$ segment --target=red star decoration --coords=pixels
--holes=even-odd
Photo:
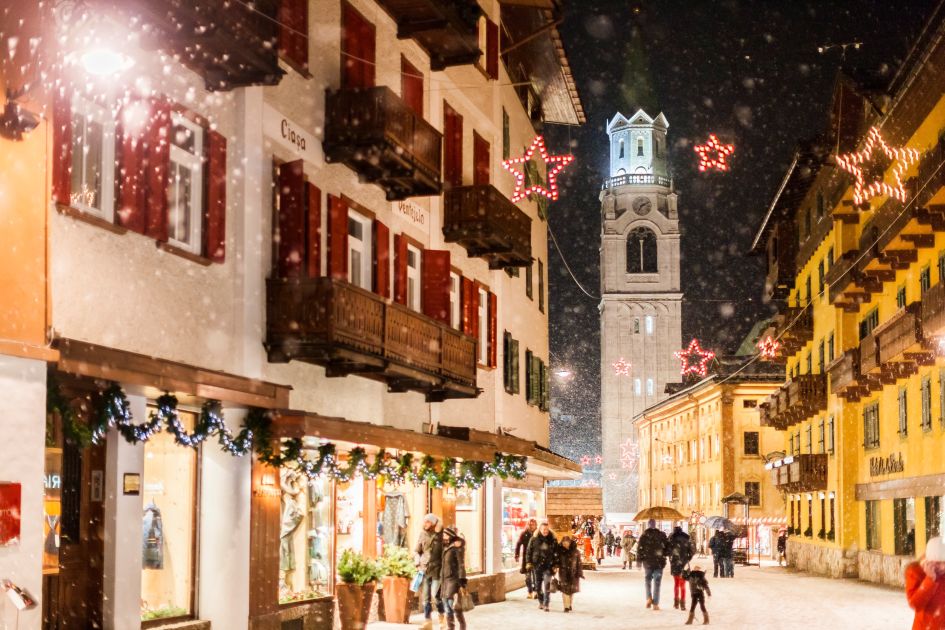
[[[698,168],[701,173],[711,168],[720,171],[726,171],[730,168],[726,159],[734,153],[734,144],[721,144],[718,138],[715,134],[710,134],[706,143],[694,146],[694,150],[699,156],[699,163]]]
[[[608,475],[608,479],[612,481],[615,480],[616,480],[616,474],[614,473],[609,473]]]
[[[558,199],[557,174],[575,160],[573,155],[562,155],[552,156],[548,154],[543,137],[539,135],[535,137],[523,156],[504,160],[502,164],[505,169],[512,173],[516,181],[516,185],[511,198],[511,202],[517,202],[533,194],[540,194],[553,201]],[[546,166],[547,188],[537,184],[526,187],[525,182],[525,168],[518,170],[512,167],[529,162],[537,150]]]
[[[630,363],[625,361],[624,358],[621,357],[618,361],[613,364],[615,375],[620,376],[629,376],[631,367],[632,367]]]
[[[620,459],[622,469],[631,470],[634,466],[637,460],[638,454],[638,445],[633,442],[629,437],[624,443],[620,445],[621,451],[621,455]]]
[[[760,341],[757,345],[761,357],[768,360],[773,360],[777,357],[777,353],[781,345],[781,344],[771,336],[769,335]]]
[[[837,163],[841,168],[854,176],[854,203],[858,205],[878,195],[887,195],[895,198],[902,202],[906,201],[906,191],[902,181],[903,175],[907,169],[919,159],[919,152],[914,149],[903,147],[891,147],[884,140],[879,129],[875,126],[870,129],[862,151],[837,156]],[[870,157],[876,148],[880,149],[887,158],[897,163],[893,171],[893,185],[887,184],[880,175],[878,179],[866,185],[862,166]]]
[[[597,465],[601,465],[602,463],[602,457],[601,455],[597,455],[594,459],[595,464]]]
[[[693,339],[687,349],[678,351],[673,354],[681,361],[681,375],[684,376],[690,373],[696,374],[701,377],[705,377],[708,371],[708,365],[711,360],[715,358],[715,353],[711,351],[702,349],[697,339]]]
[[[586,467],[590,465],[591,461],[591,458],[587,455],[585,455],[581,457],[580,462],[582,466],[582,467]]]

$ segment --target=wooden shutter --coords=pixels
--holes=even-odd
[[[313,278],[321,276],[321,192],[318,187],[310,183],[306,182],[306,259],[306,269],[308,277]]]
[[[462,307],[462,329],[464,334],[475,337],[478,337],[478,291],[475,282],[464,277],[461,279]]]
[[[147,107],[146,121],[142,129],[129,129],[121,123],[124,113],[119,117],[120,139],[118,162],[120,179],[118,223],[130,230],[162,240],[167,240],[167,183],[169,164],[170,105],[164,100],[151,102],[133,101],[126,106],[125,112],[132,108]],[[132,116],[141,115],[133,111]]]
[[[53,136],[53,149],[52,196],[55,202],[66,206],[71,205],[71,176],[72,154],[72,122],[71,101],[66,87],[61,87],[54,95],[53,111],[54,115]]]
[[[421,290],[422,312],[426,315],[446,324],[450,325],[450,251],[425,249],[422,253],[421,278]]]
[[[278,52],[281,57],[288,61],[297,69],[302,72],[308,72],[308,0],[279,0],[277,19],[279,25],[278,42]]]
[[[486,22],[486,73],[490,79],[496,80],[499,76],[499,29],[498,24],[487,19]]]
[[[525,378],[526,394],[526,402],[530,405],[534,404],[534,385],[533,370],[534,364],[532,352],[530,350],[526,350],[525,354],[526,372]]]
[[[386,225],[376,219],[373,223],[373,240],[374,262],[373,276],[374,282],[374,292],[385,298],[390,298],[390,230]]]
[[[444,161],[443,176],[444,182],[447,186],[458,187],[462,185],[462,153],[463,119],[454,109],[444,102],[444,132],[443,147]]]
[[[516,394],[520,393],[520,369],[519,346],[519,340],[511,339],[510,350],[512,355],[511,366],[511,377],[512,393]]]
[[[488,354],[489,367],[497,367],[497,296],[493,293],[489,291],[487,310],[489,322],[488,341],[489,345]]]
[[[375,83],[375,27],[346,1],[343,5],[342,28],[342,88],[364,88],[373,87]]]
[[[483,138],[477,133],[474,132],[473,136],[474,142],[473,150],[474,154],[474,184],[477,186],[488,185],[490,182],[490,143]]]
[[[170,163],[171,106],[169,102],[162,98],[151,102],[150,116],[145,132],[145,158],[142,166],[147,174],[146,213],[147,213],[145,234],[160,241],[166,241],[168,237],[168,198],[167,194]]]
[[[279,168],[278,176],[279,194],[279,204],[276,266],[279,278],[296,278],[302,276],[305,244],[304,200],[305,186],[302,159],[282,164]]]
[[[405,235],[401,234],[394,236],[394,301],[400,304],[407,305],[407,290],[408,242]]]
[[[205,212],[204,237],[204,256],[215,262],[222,263],[225,259],[226,229],[226,194],[227,176],[226,153],[226,138],[214,130],[206,130],[207,172],[207,206]]]
[[[422,73],[403,56],[401,56],[401,62],[402,96],[404,101],[418,116],[423,117],[423,112],[424,79]]]
[[[509,393],[512,393],[511,378],[511,354],[510,350],[511,344],[511,335],[508,331],[504,331],[503,336],[503,383],[505,391]]]
[[[328,238],[328,275],[335,280],[348,280],[348,207],[342,198],[329,195]]]

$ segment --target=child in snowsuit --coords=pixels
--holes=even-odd
[[[683,572],[683,575],[689,584],[691,597],[691,606],[689,616],[686,625],[692,625],[694,621],[696,605],[699,605],[703,614],[704,620],[703,625],[709,625],[709,616],[705,604],[705,595],[708,594],[711,598],[711,592],[703,568],[698,565],[694,565],[691,570]]]

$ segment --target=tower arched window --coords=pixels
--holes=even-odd
[[[625,144],[623,139],[622,138],[619,142],[619,159],[623,159],[625,156]]]
[[[656,236],[652,230],[644,227],[639,227],[630,232],[627,242],[627,273],[657,273],[658,269],[657,258],[657,245]]]
[[[638,137],[637,140],[637,156],[641,156],[640,157],[644,156],[644,140],[642,137]]]

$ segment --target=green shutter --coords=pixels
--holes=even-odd
[[[519,341],[511,338],[510,348],[512,357],[511,362],[511,377],[512,393],[516,394],[520,393],[520,382],[519,369],[520,365],[519,350]]]
[[[534,398],[533,357],[531,350],[526,350],[525,354],[526,372],[525,378],[526,384],[526,400],[529,405],[534,404]]]
[[[512,388],[511,386],[510,345],[511,336],[508,331],[504,331],[503,336],[503,382],[505,391],[511,393]]]

